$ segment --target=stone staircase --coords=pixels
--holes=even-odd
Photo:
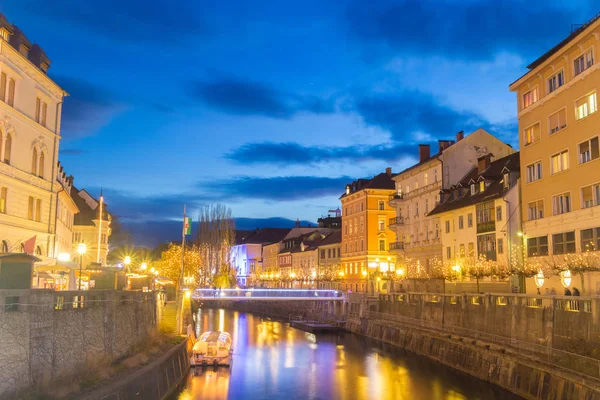
[[[174,301],[169,301],[165,307],[163,311],[162,316],[160,323],[160,331],[167,334],[174,335],[178,335],[177,322],[177,303]]]

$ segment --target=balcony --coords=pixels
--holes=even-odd
[[[487,221],[489,222],[485,222],[477,223],[477,234],[489,232],[492,232],[496,230],[495,223],[495,221]]]
[[[391,242],[389,245],[389,251],[395,251],[404,250],[404,243],[402,242]]]
[[[404,200],[404,194],[402,193],[394,193],[389,195],[389,205],[393,207],[393,206],[395,203],[395,202]]]
[[[402,217],[393,217],[395,218],[390,218],[388,222],[388,228],[390,228],[390,230],[393,226],[400,225],[404,225],[404,218]]]

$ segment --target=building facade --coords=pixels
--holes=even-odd
[[[600,20],[598,16],[575,31],[564,40],[528,66],[529,71],[509,86],[510,90],[516,93],[521,156],[522,184],[522,212],[524,240],[526,245],[527,264],[536,265],[546,275],[545,284],[540,285],[542,290],[550,289],[559,294],[566,288],[578,287],[580,291],[591,294],[600,293],[600,281],[597,274],[585,273],[577,280],[571,279],[572,257],[597,258],[600,246],[600,150],[598,126],[600,119],[598,112],[597,92],[600,88],[600,63],[596,54],[600,54]],[[536,291],[536,285],[528,285],[528,291]],[[562,271],[559,275],[551,277],[553,271]]]
[[[111,232],[111,226],[112,216],[108,211],[102,195],[98,200],[84,189],[79,190],[71,183],[71,197],[79,209],[79,213],[75,215],[73,227],[73,233],[72,252],[75,257],[75,261],[79,262],[78,246],[83,242],[86,246],[86,251],[81,258],[84,268],[93,264],[103,266],[107,265],[107,260],[109,249],[108,242]]]
[[[502,158],[516,151],[481,128],[466,136],[461,130],[456,136],[456,141],[448,140],[439,140],[436,154],[431,155],[430,145],[419,145],[419,163],[401,172],[394,177],[396,190],[390,197],[389,204],[395,208],[396,216],[388,222],[389,228],[395,231],[398,240],[390,244],[389,251],[396,259],[397,265],[405,270],[407,290],[442,291],[443,281],[428,281],[433,275],[432,266],[442,261],[441,225],[438,215],[430,213],[440,201],[441,193],[448,190],[457,183],[470,171],[478,165],[478,160],[482,155],[491,154],[493,159]],[[427,279],[422,283],[410,279]]]
[[[342,232],[339,230],[330,233],[319,242],[318,247],[318,279],[319,283],[318,287],[324,289],[340,289],[341,283],[345,274],[343,271],[341,263],[341,250]]]
[[[54,257],[56,194],[61,185],[55,180],[60,136],[60,121],[63,98],[67,94],[46,74],[51,63],[39,45],[31,43],[17,27],[8,23],[5,17],[0,13],[0,247],[0,252],[29,252],[44,257]]]
[[[515,153],[491,163],[489,154],[480,158],[478,164],[456,184],[443,194],[442,202],[431,211],[430,216],[439,218],[441,229],[442,263],[431,267],[437,270],[433,272],[438,278],[447,279],[445,292],[450,293],[475,292],[519,292],[518,281],[497,278],[500,276],[508,277],[510,270],[520,261],[521,249],[519,233],[521,228],[519,186],[519,154]]]
[[[388,203],[389,198],[395,191],[395,185],[391,168],[387,168],[385,172],[377,175],[370,179],[359,179],[347,185],[345,192],[340,198],[342,211],[342,226],[341,261],[344,278],[341,285],[343,290],[362,291],[375,291],[375,271],[389,272],[391,264],[387,261],[389,244],[397,241],[395,232],[387,229],[388,221],[395,216],[395,210]]]
[[[73,177],[65,174],[63,167],[59,162],[58,169],[57,181],[60,187],[57,193],[56,226],[56,234],[54,240],[54,250],[53,252],[60,261],[67,261],[75,258],[73,251],[73,228],[75,215],[79,213],[79,209],[71,196],[71,192],[73,183]]]

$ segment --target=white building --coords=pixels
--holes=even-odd
[[[96,199],[84,189],[80,190],[73,186],[71,180],[71,196],[80,211],[75,217],[73,227],[72,254],[76,257],[74,261],[78,261],[77,247],[81,243],[86,244],[86,251],[82,258],[83,265],[86,267],[93,263],[105,266],[107,263],[107,258],[109,250],[108,241],[111,234],[111,225],[112,217],[108,210],[101,194],[100,199]]]
[[[50,62],[39,45],[30,43],[25,36],[17,27],[12,25],[0,13],[0,252],[21,252],[26,250],[42,257],[55,257],[55,238],[56,194],[62,186],[56,181],[58,152],[60,136],[60,120],[63,98],[68,94],[46,75]]]
[[[442,263],[439,267],[444,268],[447,273],[454,270],[458,279],[446,285],[446,293],[477,292],[476,279],[467,277],[469,270],[479,270],[482,277],[479,292],[519,292],[519,285],[517,281],[512,282],[512,288],[508,279],[501,279],[497,276],[506,273],[522,262],[521,239],[518,234],[521,228],[519,186],[520,169],[519,164],[519,153],[515,153],[491,163],[489,154],[480,158],[478,164],[457,183],[444,191],[442,201],[429,215],[439,218],[441,226]],[[494,267],[498,271],[491,276],[483,276],[492,273]]]
[[[512,154],[516,151],[481,128],[465,137],[462,131],[457,134],[456,142],[449,140],[439,140],[437,154],[431,155],[429,145],[419,145],[419,162],[394,176],[397,192],[390,197],[390,205],[396,209],[396,217],[389,221],[388,227],[396,231],[397,242],[390,244],[389,252],[398,257],[398,264],[407,266],[408,278],[429,278],[431,274],[431,266],[442,259],[441,227],[438,215],[429,215],[440,200],[440,192],[459,182],[478,162],[478,158],[486,154],[493,154],[494,159],[501,158]],[[442,291],[441,287],[432,287],[418,288],[408,286],[408,290]]]

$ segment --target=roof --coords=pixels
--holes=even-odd
[[[503,196],[508,189],[504,188],[503,180],[503,176],[505,169],[512,171],[520,171],[520,167],[519,163],[520,155],[518,152],[494,161],[483,171],[480,174],[477,167],[472,168],[470,172],[466,174],[460,182],[453,186],[453,190],[456,194],[458,191],[457,185],[461,185],[465,192],[463,195],[457,198],[450,198],[435,207],[428,215],[430,216],[476,204],[492,200]],[[482,192],[478,192],[472,196],[469,189],[470,182],[476,182],[482,178],[492,183]],[[511,182],[511,187],[516,184],[516,179],[515,182]]]
[[[72,186],[70,195],[80,212],[74,215],[74,225],[85,225],[94,226],[93,220],[98,219],[98,213],[97,209],[92,209],[88,204],[79,194],[83,190],[79,190],[74,186]],[[110,215],[107,210],[107,206],[105,202],[103,202],[103,220],[109,220]]]
[[[279,242],[290,232],[291,228],[262,228],[251,231],[236,231],[236,244],[269,244]],[[241,236],[238,241],[238,232],[245,232],[245,234]]]
[[[570,34],[564,39],[545,53],[530,64],[526,67],[530,70],[515,81],[511,85],[517,82],[521,79],[543,63],[572,41],[590,26],[600,18],[600,12],[587,22],[574,31]]]
[[[341,230],[340,230],[329,233],[325,238],[323,238],[319,243],[319,247],[322,246],[330,245],[335,244],[340,244],[341,242],[342,237]]]
[[[389,174],[384,172],[377,175],[370,179],[358,179],[347,185],[350,186],[351,190],[349,194],[344,193],[339,197],[341,198],[354,193],[367,189],[386,189],[395,190],[395,183],[393,179],[392,179],[395,174]]]

